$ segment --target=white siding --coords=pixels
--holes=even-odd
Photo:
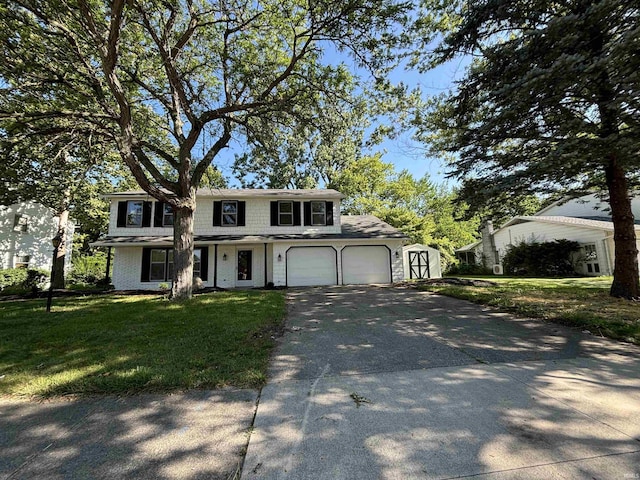
[[[607,252],[605,246],[605,239],[612,233],[601,230],[564,225],[535,222],[531,221],[515,225],[502,229],[495,234],[495,243],[501,260],[504,256],[508,245],[511,244],[515,245],[524,242],[530,242],[534,241],[541,242],[553,241],[557,239],[565,239],[578,242],[582,244],[595,244],[599,263],[602,275],[611,275],[612,273],[609,268],[607,258]]]
[[[0,268],[14,268],[17,256],[30,256],[29,267],[50,270],[53,251],[51,240],[57,233],[58,218],[52,210],[34,202],[25,202],[8,206],[0,206]],[[73,222],[69,220],[67,231],[67,249],[65,259],[65,269],[68,270],[71,266],[71,255],[73,234],[75,227]],[[14,232],[14,220],[16,214],[28,216],[28,232]]]
[[[274,199],[256,198],[238,198],[246,203],[246,221],[244,227],[213,227],[213,208],[214,198],[198,198],[194,221],[194,229],[195,235],[234,235],[293,234],[340,233],[340,204],[339,199],[330,198],[324,199],[312,199],[316,201],[333,201],[333,210],[334,226],[295,226],[287,227],[270,225],[270,202]],[[109,236],[173,236],[173,229],[169,227],[153,227],[154,210],[157,204],[154,199],[149,197],[143,200],[154,202],[150,227],[117,227],[118,201],[142,200],[138,197],[112,199],[110,208],[109,231]],[[227,200],[236,200],[232,197]],[[301,219],[304,214],[301,210]],[[216,197],[216,201],[222,200]]]

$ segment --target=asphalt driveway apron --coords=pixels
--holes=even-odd
[[[385,287],[325,287],[289,291],[287,330],[273,358],[270,381],[262,391],[242,475],[243,479],[312,479],[509,478],[640,478],[640,349],[556,325],[514,317],[462,301],[405,288]]]

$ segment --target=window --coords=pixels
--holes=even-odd
[[[30,257],[29,255],[26,255],[22,256],[16,256],[15,259],[14,264],[14,268],[28,268]]]
[[[597,252],[595,244],[587,244],[582,246],[583,252],[583,256],[587,272],[588,273],[600,273],[600,268],[599,266]]]
[[[286,226],[294,224],[293,211],[293,202],[278,202],[278,219],[279,225],[284,225]]]
[[[143,201],[127,201],[126,226],[129,227],[142,227],[143,207]]]
[[[152,249],[150,253],[150,262],[149,281],[171,281],[173,277],[173,269],[174,265],[173,258],[173,249],[169,248],[162,248],[158,249]],[[202,264],[203,260],[203,255],[201,247],[194,249],[193,266],[193,277],[202,277],[203,272],[203,268]]]
[[[202,253],[200,249],[194,249],[193,262],[193,278],[197,278],[201,277],[202,265]]]
[[[166,266],[167,254],[168,250],[162,249],[153,249],[151,252],[150,274],[149,279],[152,281],[165,281],[167,278]]]
[[[311,202],[311,225],[326,225],[326,202]]]
[[[24,233],[28,232],[28,218],[26,215],[22,214],[16,214],[14,218],[14,231]]]
[[[174,220],[173,210],[172,209],[170,205],[168,204],[163,203],[163,208],[162,225],[165,227],[169,226],[173,226]]]
[[[237,226],[238,222],[237,223],[238,211],[238,206],[236,201],[222,201],[222,226]]]

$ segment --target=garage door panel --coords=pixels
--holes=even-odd
[[[335,285],[337,281],[336,250],[331,247],[291,247],[287,252],[287,285],[294,286]]]
[[[389,250],[386,246],[353,246],[342,249],[342,262],[343,284],[362,284],[385,283],[391,283],[390,261]]]

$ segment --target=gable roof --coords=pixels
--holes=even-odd
[[[228,189],[206,188],[199,188],[196,192],[196,197],[203,197],[229,199],[256,197],[266,197],[287,199],[304,198],[308,199],[315,198],[321,199],[330,198],[346,198],[343,194],[333,189]],[[107,198],[136,197],[151,197],[148,193],[142,190],[130,190],[132,191],[114,192],[103,196]]]
[[[608,231],[613,231],[613,222],[599,219],[561,216],[545,216],[538,215],[534,216],[518,216],[513,218],[501,227],[496,232],[510,226],[532,221],[536,222],[552,224],[559,224],[586,228],[590,228]],[[640,229],[640,225],[636,225],[636,230]]]

